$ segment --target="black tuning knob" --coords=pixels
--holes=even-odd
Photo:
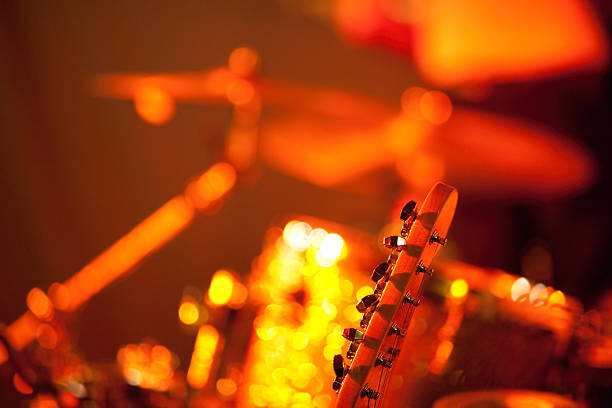
[[[389,271],[390,265],[388,262],[383,262],[376,267],[372,273],[371,279],[375,282],[377,282],[387,275],[388,271]]]
[[[354,328],[347,328],[342,331],[342,336],[349,340],[358,344],[359,343],[363,342],[364,338],[365,337],[363,332]]]
[[[333,390],[337,392],[340,390],[343,380],[343,378],[341,377],[336,377],[332,385]]]
[[[373,294],[371,294],[363,297],[356,305],[357,310],[361,313],[369,312],[374,310],[379,302],[379,297]]]
[[[406,221],[409,217],[413,215],[416,207],[416,202],[414,201],[409,201],[403,208],[401,212],[400,218],[402,221]]]
[[[341,354],[336,354],[333,359],[333,365],[334,373],[335,373],[337,377],[344,377],[345,373],[345,370],[343,358]]]

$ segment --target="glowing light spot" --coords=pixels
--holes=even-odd
[[[226,304],[231,298],[234,286],[234,279],[231,273],[225,270],[218,270],[213,276],[208,293],[208,297],[213,304],[219,306]]]
[[[187,186],[186,190],[186,194],[195,207],[201,210],[206,210],[210,208],[211,204],[220,199],[235,185],[237,175],[234,167],[227,163],[221,162],[216,164]]]
[[[554,408],[555,406],[553,403],[536,396],[520,395],[510,395],[504,398],[504,403],[510,408]]]
[[[55,349],[57,345],[58,341],[58,336],[56,331],[51,325],[42,323],[38,326],[36,333],[36,337],[40,346],[46,349]]]
[[[515,278],[509,274],[503,273],[498,276],[494,281],[492,286],[491,291],[494,295],[500,298],[504,298],[510,295],[511,289],[515,281]]]
[[[540,283],[534,285],[529,294],[529,302],[536,306],[541,306],[546,305],[548,296],[548,292],[546,286]]]
[[[452,297],[457,298],[462,298],[466,296],[469,290],[469,287],[466,281],[462,279],[457,279],[452,282],[449,291]]]
[[[54,313],[52,304],[50,300],[47,296],[40,288],[34,288],[28,293],[26,301],[28,307],[32,313],[38,317],[43,320],[50,320],[53,316]]]
[[[516,280],[512,286],[510,293],[511,297],[513,301],[524,301],[526,300],[531,289],[531,285],[527,279],[523,277]]]
[[[305,251],[309,247],[310,243],[310,234],[312,230],[311,226],[305,222],[291,221],[286,226],[283,232],[283,237],[285,241],[294,251],[301,252]]]
[[[330,395],[326,394],[319,394],[314,397],[313,402],[313,406],[316,408],[329,408],[332,402],[332,398]]]
[[[335,259],[332,259],[325,257],[321,251],[318,251],[315,256],[315,260],[318,265],[322,267],[327,268],[333,266],[335,263]]]
[[[14,374],[13,379],[13,383],[16,390],[22,394],[29,395],[27,394],[32,394],[33,390],[31,386],[22,379],[18,374]]]
[[[52,397],[47,395],[40,395],[31,401],[29,407],[32,408],[58,408],[58,404],[55,398]]]
[[[346,307],[343,312],[344,317],[350,322],[355,322],[360,320],[361,318],[361,313],[358,312],[355,307],[354,304],[353,304]]]
[[[324,257],[328,259],[333,260],[337,259],[340,255],[342,251],[344,244],[342,237],[337,234],[328,234],[321,243],[320,249],[319,253]]]
[[[428,91],[421,96],[419,103],[420,111],[423,117],[432,124],[438,125],[447,121],[450,117],[452,113],[452,104],[447,95],[439,91]]]
[[[357,290],[356,295],[357,300],[361,300],[363,297],[374,293],[374,291],[372,287],[370,286],[363,286]]]
[[[143,120],[155,125],[161,125],[167,123],[174,115],[176,107],[173,98],[166,92],[157,86],[151,85],[141,85],[136,91],[134,95],[134,104],[136,111]]]
[[[323,309],[325,313],[326,314],[332,319],[336,316],[337,312],[337,309],[335,305],[327,301],[323,301],[322,306]]]
[[[304,349],[308,344],[308,337],[305,333],[299,332],[294,335],[292,343],[293,348],[300,350]]]
[[[551,307],[558,306],[556,307],[561,307],[565,306],[566,302],[566,300],[565,295],[560,291],[558,290],[553,292],[550,296],[548,300],[548,305]]]
[[[133,386],[138,386],[142,383],[143,379],[142,373],[138,369],[134,368],[126,368],[124,371],[124,377],[127,383]]]
[[[421,114],[420,102],[422,97],[427,91],[427,90],[421,87],[412,87],[407,89],[402,93],[401,98],[401,104],[403,113],[411,117],[420,116]]]
[[[216,386],[218,393],[224,396],[231,396],[235,394],[237,390],[237,385],[235,381],[229,378],[222,378],[218,380],[217,379]]]
[[[233,290],[230,299],[228,303],[229,306],[234,309],[238,309],[242,307],[246,301],[248,297],[248,291],[247,287],[239,282],[235,281]]]
[[[311,231],[310,236],[310,241],[312,245],[313,246],[317,248],[321,248],[321,246],[328,234],[324,229],[320,228],[316,228]]]
[[[255,94],[255,90],[252,84],[247,81],[243,79],[237,79],[229,83],[226,89],[226,96],[230,103],[237,106],[243,106],[248,104],[254,100]]]
[[[218,346],[220,337],[216,329],[212,326],[208,325],[200,326],[196,340],[189,368],[187,374],[187,381],[191,387],[198,389],[203,387],[207,384],[214,356]]]
[[[52,302],[54,307],[59,310],[67,310],[70,306],[70,293],[67,287],[64,285],[56,282],[51,285],[48,291],[49,297]]]
[[[233,50],[229,57],[228,66],[231,71],[240,76],[249,76],[253,74],[259,64],[259,54],[253,49],[246,46],[242,46]]]
[[[191,325],[195,323],[199,320],[199,310],[196,304],[190,301],[185,301],[180,305],[178,313],[179,318],[182,323],[187,325]]]

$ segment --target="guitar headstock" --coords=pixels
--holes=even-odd
[[[381,407],[386,388],[390,379],[393,363],[401,351],[402,340],[409,325],[412,315],[422,299],[423,280],[434,272],[430,267],[432,260],[441,246],[446,244],[446,236],[453,218],[457,202],[457,191],[452,187],[439,182],[430,191],[417,213],[415,201],[408,202],[402,210],[400,217],[404,223],[399,235],[385,238],[383,244],[391,250],[389,258],[374,269],[371,279],[376,283],[374,294],[363,297],[356,305],[357,310],[363,314],[360,324],[360,329],[351,328],[343,330],[343,336],[351,342],[347,352],[347,364],[341,354],[334,357],[334,370],[336,377],[332,387],[338,392],[337,408],[363,407]]]

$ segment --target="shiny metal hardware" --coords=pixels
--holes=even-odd
[[[392,323],[392,324],[389,330],[389,333],[393,335],[397,335],[401,337],[404,337],[405,335],[405,330],[400,329],[395,323]]]
[[[370,294],[363,297],[356,305],[356,309],[361,313],[369,312],[375,310],[376,306],[378,305],[379,301],[380,300],[378,296],[374,294]]]
[[[372,273],[371,278],[374,282],[378,282],[379,281],[383,278],[387,276],[391,265],[387,262],[383,262],[376,267]]]
[[[353,328],[347,328],[342,331],[342,336],[349,340],[353,342],[359,343],[363,342],[364,338],[365,337],[363,332],[357,329]]]
[[[381,281],[377,283],[374,289],[374,295],[381,296],[383,292],[386,285],[386,283],[385,281]]]
[[[403,209],[401,210],[400,219],[405,222],[406,221],[412,216],[416,216],[415,210],[416,206],[416,202],[411,200],[412,201],[410,201],[404,205]]]
[[[361,319],[360,322],[360,327],[365,330],[369,324],[370,321],[373,315],[373,312],[367,312],[363,314]]]
[[[375,391],[374,389],[370,388],[368,384],[366,384],[362,390],[360,396],[362,398],[367,397],[368,399],[372,399],[377,400],[379,396],[379,392]]]
[[[349,345],[346,355],[347,357],[347,359],[352,360],[355,356],[356,353],[359,346],[359,343],[353,342],[352,341]]]
[[[339,391],[342,385],[344,378],[345,377],[336,377],[333,382],[332,385],[333,390],[337,392]]]
[[[440,246],[445,246],[447,242],[447,239],[439,236],[436,231],[434,231],[431,236],[429,242],[431,243],[429,244],[436,243],[442,245]]]
[[[405,304],[407,303],[415,307],[417,307],[420,303],[421,302],[417,299],[413,298],[408,294],[406,294],[403,300],[404,305]]]
[[[377,358],[375,362],[375,367],[380,365],[381,366],[385,368],[389,368],[392,366],[393,360],[392,358],[385,357],[384,355],[380,354]]]
[[[419,261],[419,263],[417,266],[416,271],[417,275],[419,273],[424,273],[430,276],[433,274],[434,270],[433,268],[429,268],[424,265],[422,261]]]
[[[383,239],[383,245],[388,248],[394,250],[401,251],[406,245],[406,239],[400,236],[388,236]]]

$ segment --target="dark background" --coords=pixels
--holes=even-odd
[[[92,98],[87,85],[94,74],[116,72],[166,72],[202,70],[226,64],[228,52],[245,43],[257,49],[263,61],[262,74],[275,78],[354,91],[398,104],[402,90],[422,82],[408,58],[381,50],[352,45],[341,40],[331,25],[274,1],[248,0],[170,2],[153,1],[108,2],[98,1],[4,1],[0,7],[0,195],[0,238],[0,320],[8,324],[24,312],[26,295],[34,285],[46,290],[52,282],[65,280],[170,198],[182,191],[188,178],[203,171],[216,161],[231,115],[229,107],[178,104],[175,119],[159,128],[139,119],[130,101]],[[478,108],[539,122],[584,144],[597,160],[598,180],[588,190],[550,202],[494,201],[482,197],[461,196],[452,236],[462,260],[521,274],[521,256],[535,241],[551,250],[554,275],[546,282],[581,300],[589,308],[611,285],[608,235],[610,196],[611,81],[609,71],[585,74],[579,73],[526,83],[495,86]],[[199,216],[190,228],[145,262],[132,274],[106,288],[77,312],[79,346],[92,361],[112,361],[119,346],[152,337],[187,359],[194,339],[178,330],[176,311],[185,285],[206,287],[213,271],[224,266],[246,274],[254,257],[259,253],[266,228],[281,214],[304,213],[376,231],[386,222],[396,192],[396,184],[375,197],[313,187],[262,166],[258,182],[237,191],[215,217]],[[8,374],[0,378],[0,399],[13,400],[17,397]],[[610,8],[594,3],[605,28],[610,32]],[[469,104],[450,92],[456,106]]]

